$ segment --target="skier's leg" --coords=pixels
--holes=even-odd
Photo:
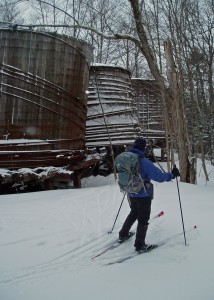
[[[130,198],[129,201],[131,210],[124,223],[122,227],[122,228],[119,233],[119,237],[123,238],[124,237],[128,236],[128,234],[132,226],[137,219],[138,210],[137,209],[137,204],[135,200],[135,198]]]
[[[142,198],[137,198],[137,209],[138,213],[137,216],[138,222],[136,234],[135,247],[138,248],[145,244],[145,240],[147,231],[148,228],[151,210],[151,198],[149,197],[146,197]]]

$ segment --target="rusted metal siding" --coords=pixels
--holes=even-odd
[[[1,29],[0,35],[0,139],[7,135],[8,139],[17,139],[24,138],[30,139],[53,140],[51,145],[43,147],[43,149],[61,149],[64,147],[72,149],[83,149],[85,145],[85,128],[87,112],[87,102],[85,91],[88,85],[89,70],[88,66],[90,62],[92,54],[92,49],[88,44],[66,36],[55,35],[39,32],[16,30],[5,30]],[[54,139],[57,143],[53,143]]]
[[[88,96],[88,109],[86,133],[87,146],[91,147],[94,146],[106,146],[110,144],[110,140],[113,145],[122,145],[132,143],[138,133],[138,130],[136,114],[136,110],[133,106],[133,99],[130,74],[128,70],[118,67],[107,65],[102,65],[96,64],[90,67],[89,95]]]

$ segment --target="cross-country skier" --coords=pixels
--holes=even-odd
[[[145,243],[146,235],[149,223],[151,208],[151,202],[153,198],[153,186],[150,180],[161,182],[170,181],[176,177],[180,176],[179,170],[175,166],[170,173],[165,173],[155,166],[151,161],[147,159],[144,155],[146,144],[146,140],[142,138],[137,138],[134,142],[132,146],[128,151],[141,155],[140,162],[141,175],[144,180],[144,183],[147,190],[143,189],[138,193],[128,193],[127,197],[129,201],[131,211],[127,217],[119,233],[119,238],[118,242],[121,242],[129,237],[129,232],[132,226],[137,219],[138,222],[135,243],[134,245],[137,252],[145,252],[151,250],[155,245],[149,245]]]

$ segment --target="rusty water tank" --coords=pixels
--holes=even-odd
[[[131,84],[131,75],[129,70],[119,67],[111,65],[95,64],[90,67],[90,77],[88,93],[88,110],[86,132],[86,144],[88,147],[99,146],[106,146],[110,144],[110,142],[114,145],[123,145],[132,143],[139,131],[136,115],[136,109],[133,105],[133,96]]]
[[[85,131],[87,112],[87,100],[85,92],[88,86],[89,74],[89,66],[92,56],[92,49],[87,43],[68,36],[43,32],[20,30],[0,29],[0,140],[5,136],[9,139],[31,139],[48,140],[52,142],[50,148],[60,149],[64,148],[77,149],[83,149],[85,145]]]

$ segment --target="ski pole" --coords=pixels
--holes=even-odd
[[[183,216],[182,208],[180,196],[179,186],[177,176],[176,178],[177,187],[178,191],[178,195],[180,207],[181,216],[183,229],[184,240],[185,242],[185,246],[187,246],[186,239],[185,230]]]
[[[126,194],[125,192],[121,203],[116,217],[112,228],[111,231],[108,232],[108,234],[111,234],[112,233],[116,222],[120,211],[124,200],[126,195]]]

